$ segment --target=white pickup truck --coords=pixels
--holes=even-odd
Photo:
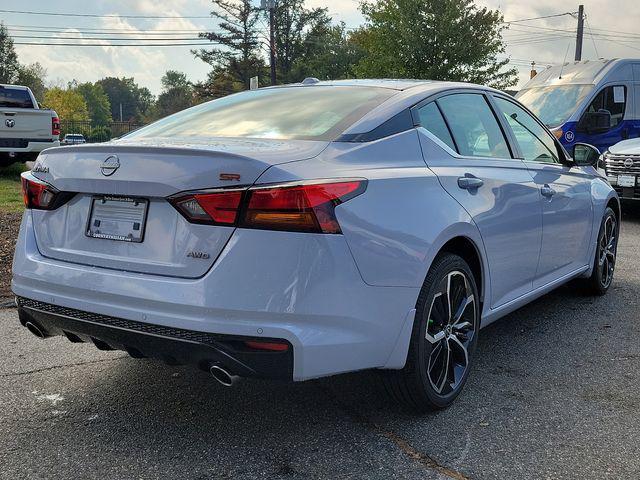
[[[29,87],[0,84],[0,167],[9,165],[17,161],[34,160],[42,150],[59,145],[60,123],[57,113],[52,110],[41,109]]]

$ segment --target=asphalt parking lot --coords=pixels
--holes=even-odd
[[[473,373],[462,397],[448,410],[420,417],[402,411],[388,401],[371,371],[298,384],[277,384],[249,379],[230,389],[221,388],[206,373],[145,360],[134,360],[120,352],[100,352],[90,345],[75,345],[59,338],[40,341],[19,326],[15,309],[0,310],[0,478],[162,478],[217,479],[221,478],[352,479],[398,478],[403,479],[455,478],[501,479],[512,478],[640,478],[640,209],[626,213],[615,282],[608,296],[595,299],[578,295],[570,286],[562,288],[483,330]]]

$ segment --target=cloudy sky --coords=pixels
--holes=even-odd
[[[114,42],[113,38],[154,38],[147,43],[167,43],[166,38],[181,38],[180,43],[195,43],[196,32],[214,29],[217,25],[208,17],[211,0],[174,0],[170,2],[159,0],[59,0],[53,3],[47,0],[2,0],[0,10],[18,10],[24,13],[0,12],[0,18],[10,29],[16,43],[59,43],[56,37],[66,37],[65,43],[89,43],[101,46],[69,46],[15,45],[22,63],[40,62],[48,71],[49,83],[63,84],[72,79],[94,81],[105,76],[133,76],[139,84],[149,87],[156,95],[160,90],[160,78],[167,69],[185,71],[193,81],[205,78],[209,67],[190,53],[190,46],[168,47],[146,46],[129,46],[115,47],[108,44],[132,42],[125,40]],[[640,57],[640,12],[637,7],[637,0],[584,0],[587,15],[583,59],[622,57]],[[507,54],[520,72],[520,85],[527,80],[531,60],[542,66],[562,63],[564,58],[573,59],[575,40],[571,32],[576,26],[576,19],[568,15],[513,23],[506,34]],[[554,0],[476,0],[479,5],[501,10],[506,21],[526,19],[577,11],[577,6]],[[359,0],[307,0],[308,6],[327,6],[335,21],[344,21],[349,27],[356,27],[365,21],[359,13]],[[24,12],[55,13],[59,15],[28,14]],[[98,37],[106,40],[87,41],[88,37]],[[71,16],[65,14],[88,15]]]

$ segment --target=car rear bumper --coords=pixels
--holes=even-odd
[[[293,368],[293,359],[291,346],[285,351],[259,351],[246,346],[245,341],[263,341],[271,339],[229,336],[165,327],[86,312],[19,297],[16,297],[20,321],[24,327],[30,322],[45,336],[63,335],[74,343],[83,342],[92,342],[101,350],[124,350],[135,358],[155,358],[174,365],[193,365],[207,371],[213,365],[222,366],[234,375],[285,380],[292,380]]]
[[[42,141],[31,139],[0,139],[0,153],[39,153],[48,148],[59,147],[60,145],[59,140]]]
[[[131,273],[70,263],[46,258],[39,252],[35,237],[31,212],[25,211],[14,258],[12,289],[17,296],[42,303],[157,327],[234,337],[284,340],[292,346],[293,369],[289,377],[296,381],[367,368],[400,368],[404,365],[419,289],[411,287],[373,287],[363,282],[343,235],[321,235],[237,229],[211,269],[200,279],[187,279]],[[105,334],[101,325],[98,332],[81,330],[88,337]]]

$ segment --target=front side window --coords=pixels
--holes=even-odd
[[[617,86],[610,86],[606,87],[598,93],[587,109],[586,113],[590,113],[602,111],[608,111],[611,115],[611,119],[610,128],[614,128],[620,124],[623,120],[626,106],[627,91],[625,86],[621,85]]]
[[[450,128],[459,152],[462,156],[479,157],[512,158],[506,140],[496,119],[484,96],[480,94],[453,94],[436,100]]]
[[[558,150],[554,138],[529,114],[525,110],[514,103],[505,99],[499,97],[495,97],[496,104],[501,111],[512,130],[521,152],[524,160],[529,161],[552,163],[559,163]]]
[[[247,91],[202,104],[167,117],[126,136],[125,138],[164,138],[168,137],[197,138],[228,137],[299,140],[333,140],[349,126],[396,93],[390,89],[371,87],[332,86],[314,86],[310,87],[288,87]]]

